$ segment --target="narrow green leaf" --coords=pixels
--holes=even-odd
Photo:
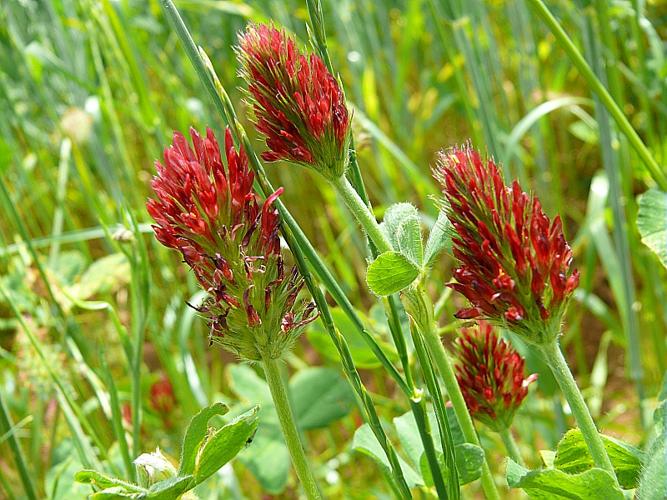
[[[381,254],[369,267],[367,273],[367,283],[372,292],[383,297],[398,292],[408,287],[419,276],[419,270],[407,257],[397,252],[392,251]]]
[[[216,472],[243,449],[256,431],[258,424],[258,414],[259,406],[255,407],[236,418],[216,431],[205,443],[198,453],[194,473],[195,482],[197,485]]]
[[[186,431],[182,446],[179,474],[180,476],[194,473],[196,457],[199,449],[207,434],[208,428],[208,421],[214,416],[219,415],[223,415],[228,412],[228,407],[221,403],[216,403],[203,409],[192,418]]]
[[[663,266],[667,267],[667,193],[656,189],[650,189],[639,197],[639,209],[637,219],[637,226],[642,238],[642,242],[658,256]]]
[[[624,500],[623,492],[614,484],[613,476],[602,469],[594,468],[578,474],[569,474],[557,469],[547,469],[529,470],[509,459],[507,463],[506,478],[510,487],[523,489],[531,499],[542,500],[559,500],[563,499],[576,500]]]
[[[637,487],[642,464],[645,457],[642,451],[626,443],[608,436],[601,435],[605,447],[616,472],[620,485],[626,489],[633,489]],[[594,464],[580,430],[572,429],[566,433],[558,444],[554,464],[555,468],[570,474],[575,474],[593,468]]]

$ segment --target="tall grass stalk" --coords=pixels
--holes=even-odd
[[[625,115],[583,57],[581,53],[561,25],[551,13],[542,0],[527,0],[555,37],[559,44],[582,75],[590,88],[598,97],[616,123],[646,167],[649,173],[658,186],[663,190],[667,190],[667,177],[637,133],[632,126]]]

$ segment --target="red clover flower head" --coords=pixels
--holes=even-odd
[[[532,343],[541,344],[553,340],[559,333],[563,313],[568,300],[580,280],[578,270],[571,271],[572,252],[563,235],[561,218],[557,215],[553,222],[545,215],[537,198],[524,192],[516,180],[509,186],[505,185],[498,168],[492,159],[484,160],[468,145],[442,152],[434,172],[435,176],[442,185],[447,206],[446,210],[455,234],[452,239],[454,255],[459,262],[453,274],[457,281],[448,285],[463,294],[471,303],[471,307],[459,310],[456,316],[461,319],[483,318],[510,329]]]
[[[225,130],[225,167],[218,142],[209,128],[204,138],[191,128],[192,148],[182,134],[175,132],[172,145],[164,151],[164,165],[156,161],[157,174],[151,184],[157,198],[147,201],[147,210],[156,222],[153,227],[157,238],[163,245],[180,251],[208,296],[197,310],[207,317],[210,328],[210,340],[235,353],[245,360],[258,361],[264,356],[278,358],[292,346],[304,325],[315,319],[317,315],[314,304],[297,302],[297,296],[304,284],[296,268],[285,269],[280,248],[278,214],[272,203],[283,192],[281,188],[261,203],[253,188],[254,177],[243,149],[236,151],[229,129]]]
[[[462,329],[461,336],[457,339],[456,346],[459,361],[456,367],[457,379],[467,405],[473,417],[498,432],[508,428],[511,424],[515,413],[528,393],[528,386],[538,377],[535,373],[524,379],[524,360],[511,346],[498,336],[490,324],[482,321],[475,327]]]
[[[241,75],[248,85],[248,97],[256,118],[256,127],[266,138],[267,151],[261,155],[265,161],[285,160],[315,169],[329,179],[337,179],[344,174],[347,164],[348,147],[350,142],[350,115],[346,106],[343,93],[336,78],[329,72],[321,58],[314,54],[306,55],[299,50],[294,39],[288,36],[284,30],[262,24],[251,24],[239,38],[238,56],[241,67]]]

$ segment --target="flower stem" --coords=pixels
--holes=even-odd
[[[266,378],[273,400],[280,424],[295,470],[308,499],[321,499],[322,497],[308,463],[290,404],[284,383],[281,376],[277,360],[264,356],[262,363]]]
[[[433,305],[423,288],[419,287],[402,294],[407,303],[405,309],[413,311],[413,316],[427,317],[432,319],[425,321],[416,320],[420,333],[423,337],[434,363],[442,378],[465,438],[469,442],[481,447],[479,440],[449,359],[439,337],[433,317]],[[378,223],[368,207],[362,200],[346,178],[342,177],[332,182],[334,186],[343,198],[347,206],[379,251],[383,252],[392,250],[392,245],[381,231]],[[494,482],[488,463],[484,460],[482,470],[482,485],[487,498],[492,499],[499,499],[499,495]],[[414,313],[415,308],[421,308],[421,313]]]
[[[430,327],[424,328],[421,331],[430,354],[433,358],[436,367],[440,373],[458,421],[466,441],[481,447],[480,442],[457,380],[451,363],[435,327],[434,321]],[[482,466],[481,483],[487,499],[496,499],[500,498],[485,456]],[[422,299],[429,300],[423,291],[419,290]]]
[[[377,248],[380,253],[393,250],[390,242],[380,229],[379,224],[370,210],[344,175],[332,182],[337,191],[342,197],[346,205],[358,222],[366,232],[370,240]]]
[[[500,436],[506,448],[509,457],[515,462],[520,465],[524,465],[523,459],[522,459],[520,451],[513,436],[510,427],[500,431]]]
[[[598,431],[575,380],[563,355],[557,340],[541,346],[541,350],[567,400],[596,466],[609,472],[618,484],[615,472]]]

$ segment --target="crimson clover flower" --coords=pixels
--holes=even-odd
[[[528,387],[537,377],[537,373],[524,378],[524,360],[512,347],[496,334],[491,324],[482,321],[474,328],[463,328],[460,336],[455,343],[459,361],[456,367],[456,376],[466,403],[473,417],[498,432],[510,427],[515,413],[528,393]]]
[[[157,239],[164,245],[179,251],[208,295],[198,310],[207,318],[210,328],[209,339],[246,360],[259,361],[264,355],[276,360],[292,346],[304,325],[317,317],[314,304],[296,300],[304,282],[296,268],[285,269],[280,247],[278,214],[272,203],[282,192],[282,187],[261,203],[253,188],[254,177],[243,149],[236,150],[228,128],[225,137],[225,166],[222,159],[219,144],[209,128],[204,138],[191,128],[192,148],[182,134],[175,132],[172,145],[164,151],[164,165],[156,161],[157,174],[151,184],[157,198],[147,201],[147,209],[157,224],[153,226]]]
[[[158,412],[162,414],[169,414],[174,409],[175,403],[175,397],[173,387],[168,377],[164,375],[161,378],[153,383],[150,388],[150,402],[152,407]]]
[[[563,235],[561,218],[557,215],[553,222],[545,215],[537,198],[524,192],[516,180],[509,186],[505,185],[498,168],[492,159],[484,160],[468,145],[442,152],[434,172],[436,178],[440,181],[447,204],[447,213],[455,233],[452,239],[454,255],[459,262],[454,272],[455,282],[447,285],[463,294],[471,302],[471,307],[459,310],[456,316],[461,319],[483,318],[510,329],[532,343],[541,344],[554,339],[559,333],[562,316],[568,300],[579,281],[579,271],[571,271],[572,252]]]
[[[350,116],[345,103],[343,93],[335,77],[329,72],[321,58],[314,54],[306,55],[299,50],[294,39],[288,36],[284,30],[261,24],[251,24],[239,38],[238,57],[241,67],[241,76],[247,82],[249,101],[254,111],[257,129],[265,136],[268,150],[261,155],[265,161],[287,160],[314,169],[330,179],[338,179],[344,174],[347,164],[348,147],[350,142]]]

